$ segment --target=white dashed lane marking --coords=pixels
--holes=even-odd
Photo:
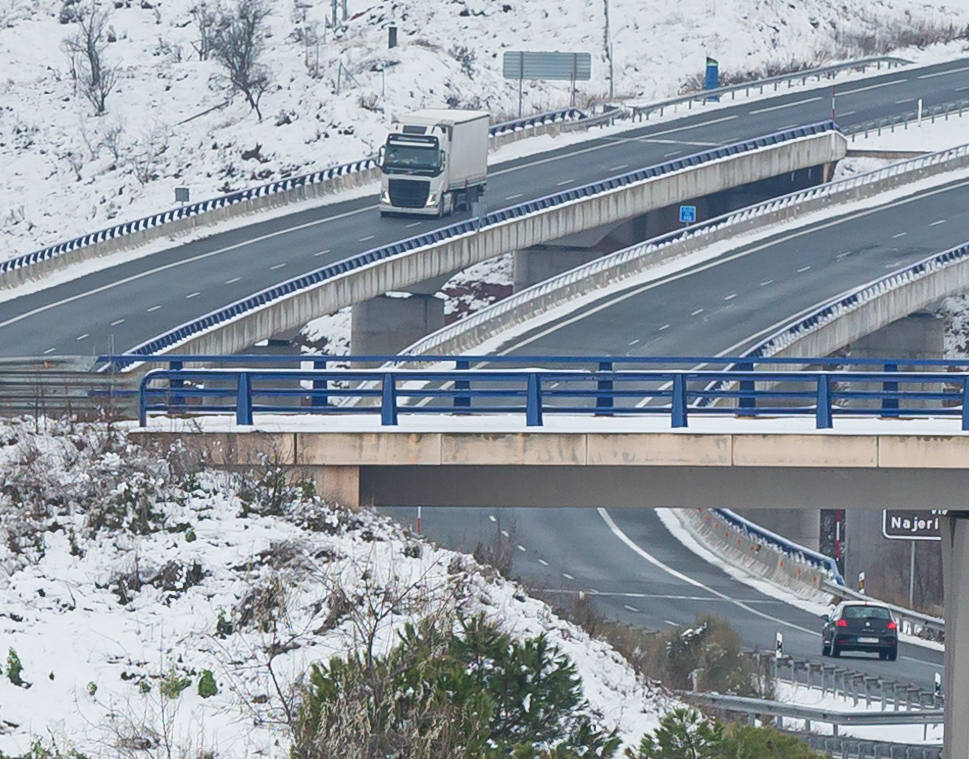
[[[277,264],[270,267],[269,266],[270,270],[277,270],[284,267],[287,264],[283,263],[279,263],[281,264]]]
[[[661,326],[658,331],[663,331],[669,328],[670,326],[670,324],[665,324]]]
[[[762,287],[767,286],[773,283],[774,281],[773,279],[769,279],[760,283],[759,286]]]
[[[80,341],[88,337],[89,337],[89,333],[84,333],[76,338],[77,341]]]
[[[811,265],[807,265],[796,269],[796,273],[802,273],[811,269]]]
[[[518,544],[517,547],[521,552],[526,552],[526,548],[520,544]]]
[[[897,239],[901,237],[907,236],[907,232],[901,232],[892,236],[893,239]]]
[[[941,219],[936,221],[929,224],[930,227],[936,226],[947,222],[946,221],[945,219]]]
[[[575,579],[574,576],[571,575],[563,572],[562,575],[565,578],[570,580],[574,580]]]
[[[636,612],[640,611],[638,609],[630,605],[626,604],[624,604],[624,608],[629,611]]]
[[[704,312],[704,308],[700,308],[691,312],[690,316],[696,316]]]
[[[724,297],[724,301],[728,301],[733,299],[737,297],[737,293],[732,293]]]
[[[161,305],[156,305],[147,309],[147,312],[153,312],[158,310],[161,309]]]
[[[326,249],[313,254],[315,258],[316,257],[322,256],[327,254],[331,252],[330,249]]]
[[[538,559],[538,562],[542,565],[547,567],[549,564],[548,562],[542,559]]]
[[[197,291],[184,296],[187,298],[185,299],[190,299],[196,297],[201,294],[201,293]]]
[[[230,279],[225,282],[226,285],[233,284],[241,280],[241,277],[235,277],[231,279]]]
[[[55,351],[57,349],[55,348],[50,348],[45,351],[44,352],[45,355],[49,354]]]
[[[358,239],[361,242],[365,242],[371,240],[375,238],[374,234],[370,235],[368,235]]]
[[[793,107],[816,101],[821,100],[820,95],[815,97],[807,98],[789,103],[759,109],[751,110],[749,114],[756,114],[774,111],[786,108]]]
[[[126,320],[122,318],[114,321],[110,323],[110,326],[114,327],[119,325],[125,321]]]
[[[511,200],[523,197],[525,193],[518,193],[507,196],[506,197],[507,200]]]

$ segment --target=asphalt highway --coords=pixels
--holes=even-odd
[[[85,355],[126,350],[174,327],[232,303],[262,289],[316,269],[322,265],[460,220],[378,218],[373,197],[341,202],[222,233],[26,295],[0,301],[0,355]],[[769,99],[741,103],[660,123],[646,123],[636,129],[492,167],[486,199],[490,209],[507,206],[723,144],[831,117],[830,87],[816,89],[785,92]],[[962,100],[969,89],[969,58],[930,67],[899,69],[839,87],[836,117],[844,127],[911,111],[917,96],[928,106]]]
[[[582,312],[525,334],[504,347],[504,351],[535,354],[732,354],[797,314],[853,286],[966,240],[969,220],[967,187],[961,183],[807,230],[791,230],[685,272],[606,298]],[[91,354],[123,350],[259,290],[340,259],[456,220],[379,219],[373,197],[333,204],[213,236],[30,294],[0,301],[0,355]],[[746,645],[772,649],[775,631],[783,631],[788,653],[818,656],[820,620],[796,607],[759,594],[693,555],[672,539],[653,512],[633,508],[606,513],[590,510],[425,510],[428,534],[455,547],[490,540],[498,526],[492,517],[515,527],[515,572],[557,592],[594,591],[604,613],[655,628],[693,622],[699,612],[711,611],[726,617],[739,630]],[[509,205],[711,147],[831,117],[830,87],[819,87],[691,115],[491,167],[487,200],[491,209]],[[836,119],[846,127],[912,110],[917,97],[927,106],[961,100],[969,88],[969,59],[921,69],[899,69],[838,87]],[[941,666],[941,653],[904,645],[895,664],[852,656],[851,666],[928,685]]]
[[[796,316],[845,291],[965,241],[969,235],[968,180],[921,192],[873,209],[846,214],[809,228],[791,229],[651,283],[614,293],[575,313],[564,316],[511,339],[496,352],[511,355],[734,355]],[[593,509],[424,509],[425,532],[449,547],[473,548],[477,542],[490,543],[502,528],[514,537],[514,571],[530,584],[562,593],[590,592],[604,614],[655,629],[692,624],[701,611],[725,617],[738,631],[747,647],[772,650],[775,632],[783,632],[786,653],[820,658],[820,619],[796,606],[762,595],[699,558],[671,537],[654,512],[632,507],[603,513]],[[931,687],[936,672],[942,672],[942,652],[903,644],[898,662],[882,662],[865,654],[847,655],[846,666]],[[414,522],[414,509],[391,510],[403,521]]]

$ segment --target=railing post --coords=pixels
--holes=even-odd
[[[252,397],[252,390],[250,377],[248,371],[240,371],[237,380],[236,421],[236,425],[253,425]]]
[[[455,395],[453,402],[454,409],[463,408],[470,408],[471,404],[471,398],[470,393],[461,392]],[[470,391],[470,380],[457,380],[455,383],[455,389],[459,391]],[[456,359],[455,368],[460,371],[467,370],[471,367],[468,359]]]
[[[596,416],[612,416],[611,411],[614,405],[614,399],[612,392],[614,388],[614,384],[613,380],[598,379],[597,384],[597,389],[598,393],[596,399]],[[598,365],[598,372],[613,372],[613,363],[609,361],[601,361]],[[603,393],[608,393],[608,395],[603,395]]]
[[[891,398],[883,397],[882,401],[881,410],[882,416],[889,417],[898,417],[898,413],[899,403],[898,398]],[[882,385],[883,393],[898,392],[898,381],[885,381]],[[884,366],[884,372],[898,372],[898,363],[886,363]]]
[[[169,379],[169,386],[170,398],[174,398],[174,401],[170,401],[170,405],[177,407],[181,404],[179,402],[182,397],[181,392],[184,387],[184,380],[179,377]],[[179,360],[174,360],[169,362],[169,371],[181,371],[183,368],[183,362]]]
[[[139,427],[146,427],[147,419],[147,384],[143,381],[140,387],[138,404]]]
[[[324,407],[328,405],[327,382],[326,378],[320,379],[313,379],[312,386],[314,392],[311,398],[311,406],[316,407]],[[313,370],[325,370],[328,363],[324,360],[313,359]]]
[[[962,402],[962,423],[961,427],[963,431],[969,431],[969,374],[963,379]]]
[[[381,422],[382,426],[394,426],[398,425],[397,407],[396,388],[394,375],[390,373],[384,373],[382,381],[382,389]]]
[[[755,386],[754,379],[740,380],[740,387],[741,395],[739,401],[739,406],[741,409],[748,408],[756,408],[756,401],[754,396]],[[745,362],[737,365],[738,370],[744,372],[752,372],[754,367],[752,362]]]
[[[526,411],[526,425],[530,427],[537,426],[543,426],[541,386],[540,376],[536,373],[532,372],[528,376]]]
[[[832,428],[832,413],[830,393],[830,376],[826,373],[818,374],[817,383],[816,420],[816,428],[821,429],[825,429]]]
[[[673,391],[671,407],[671,412],[672,416],[671,425],[674,428],[683,428],[687,427],[687,416],[686,385],[685,376],[681,373],[676,373],[673,378]]]

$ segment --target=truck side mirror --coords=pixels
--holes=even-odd
[[[384,163],[385,153],[385,146],[381,145],[378,151],[377,159],[378,165],[382,167]]]
[[[440,160],[440,164],[442,168],[446,165],[446,155],[445,151],[441,150],[439,152]]]

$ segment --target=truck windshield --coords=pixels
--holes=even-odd
[[[432,146],[419,146],[395,144],[391,143],[386,146],[383,168],[389,170],[436,173],[441,169],[439,149]]]

